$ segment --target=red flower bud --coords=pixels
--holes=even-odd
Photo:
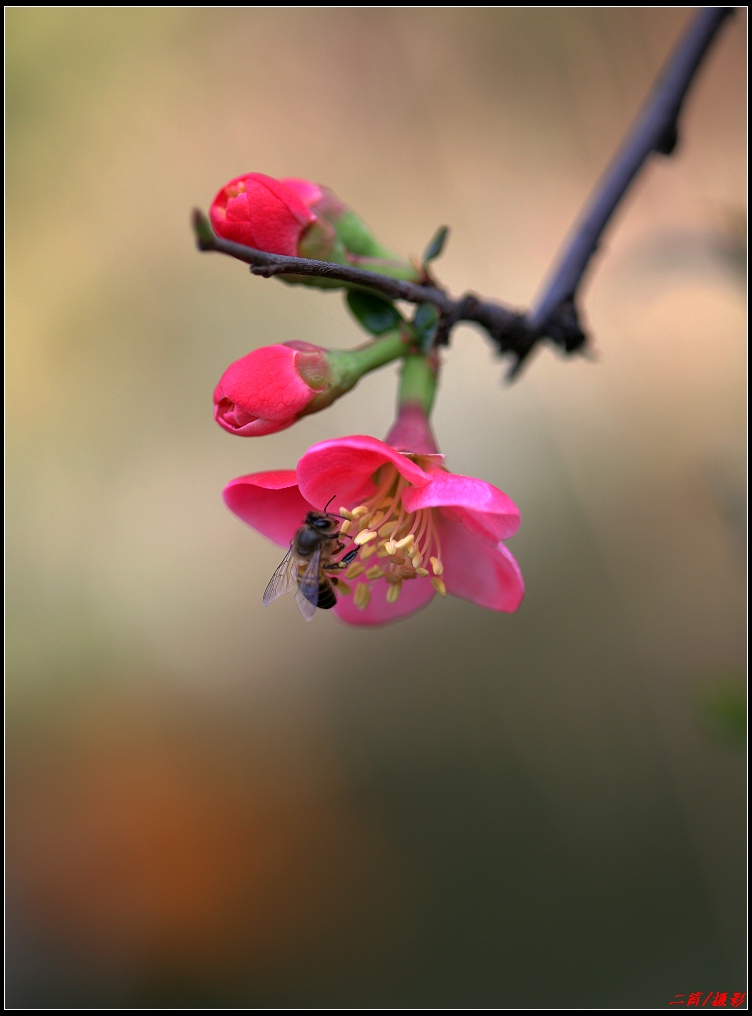
[[[273,433],[291,426],[306,409],[313,399],[328,387],[330,382],[330,370],[325,350],[309,343],[294,342],[257,349],[232,364],[223,374],[214,392],[214,416],[217,423],[230,433],[243,436],[259,436]]]
[[[270,253],[298,256],[300,239],[303,233],[317,218],[293,189],[279,181],[260,173],[252,173],[233,179],[221,189],[212,203],[210,211],[211,223],[217,235],[229,240]]]

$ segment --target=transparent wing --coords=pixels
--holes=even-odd
[[[303,576],[299,583],[296,595],[296,601],[300,611],[305,620],[309,621],[314,617],[318,603],[320,574],[321,547],[318,547],[314,552]]]
[[[268,605],[278,598],[290,592],[297,584],[297,575],[298,563],[291,547],[273,574],[264,592],[262,600],[264,606]]]

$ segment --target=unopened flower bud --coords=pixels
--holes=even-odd
[[[301,257],[366,268],[393,277],[417,281],[421,275],[416,266],[381,245],[357,215],[327,188],[309,181],[295,178],[278,180],[257,172],[235,178],[223,187],[212,202],[210,213],[212,227],[218,236],[265,252]],[[314,277],[290,275],[282,279],[322,287],[340,286],[339,281]]]
[[[214,392],[214,419],[228,432],[243,436],[260,436],[276,432],[292,425],[318,395],[329,387],[331,375],[326,351],[312,344],[294,342],[265,347],[255,350],[233,363],[223,374]]]
[[[351,390],[364,374],[402,356],[409,338],[395,331],[354,350],[326,350],[310,343],[292,342],[260,348],[235,361],[223,374],[214,392],[214,419],[228,432],[242,436],[262,436],[287,428],[302,416],[324,409],[340,396]]]

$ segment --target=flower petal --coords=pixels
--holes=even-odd
[[[442,545],[443,579],[449,593],[494,610],[511,612],[518,608],[524,594],[524,583],[517,561],[501,542],[493,547],[467,529],[462,522],[439,517],[437,524]]]
[[[441,508],[444,516],[459,521],[477,536],[486,541],[494,544],[515,534],[519,528],[520,518],[519,509],[509,497],[497,488],[483,480],[439,470],[431,473],[431,482],[423,487],[407,489],[403,494],[403,503],[407,511],[414,512],[422,508]]]
[[[224,489],[223,496],[226,504],[239,518],[278,545],[287,546],[304,521],[307,513],[313,506],[305,500],[298,489],[295,470],[278,470],[247,475],[231,481]]]
[[[224,371],[215,392],[215,401],[218,392],[239,406],[249,414],[272,421],[288,420],[305,408],[316,393],[303,379],[295,368],[299,351],[281,344],[256,349],[233,363]]]
[[[399,473],[413,485],[422,486],[429,483],[431,477],[410,459],[382,441],[368,436],[358,435],[322,442],[312,447],[303,455],[298,464],[297,475],[302,494],[315,506],[322,507],[334,497],[338,504],[353,505],[367,498],[374,491],[373,476],[378,468],[388,463],[393,464]]]
[[[349,624],[365,626],[375,626],[387,624],[400,619],[425,607],[435,595],[435,591],[429,579],[412,579],[403,582],[399,598],[393,603],[386,602],[386,594],[389,587],[385,581],[381,580],[370,584],[371,598],[366,608],[361,610],[355,605],[353,595],[357,586],[357,581],[351,583],[352,593],[347,596],[339,596],[334,611],[341,620]]]
[[[297,194],[279,181],[264,174],[252,173],[232,179],[216,196],[210,210],[211,222],[218,235],[252,247],[274,253],[296,255],[301,234],[317,218]]]

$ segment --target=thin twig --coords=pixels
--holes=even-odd
[[[571,319],[570,328],[580,331],[574,304],[576,293],[586,269],[599,244],[602,233],[626,192],[651,153],[670,155],[675,149],[678,138],[678,117],[686,95],[700,64],[722,24],[734,11],[733,7],[702,8],[669,58],[630,131],[601,179],[572,232],[544,289],[526,320],[532,333],[544,334],[561,307]]]
[[[260,276],[289,275],[317,277],[375,290],[389,299],[436,306],[440,316],[435,344],[447,344],[452,328],[461,321],[481,325],[501,353],[511,353],[515,359],[508,376],[515,377],[537,344],[546,338],[570,354],[585,349],[588,339],[579,320],[576,304],[577,290],[606,226],[622,198],[652,152],[670,155],[676,147],[678,117],[687,92],[700,64],[723,22],[734,12],[734,8],[702,8],[687,32],[673,51],[633,125],[580,216],[540,296],[527,316],[495,301],[483,300],[470,292],[455,300],[438,286],[402,281],[357,267],[263,252],[216,236],[203,213],[194,210],[193,226],[200,250],[222,252],[250,265],[252,273]]]

